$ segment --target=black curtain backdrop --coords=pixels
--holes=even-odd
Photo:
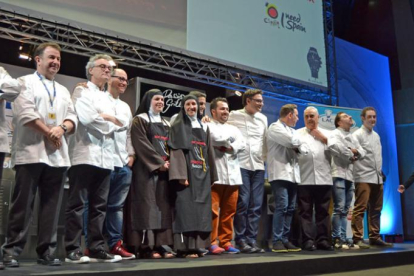
[[[413,17],[413,21],[414,19],[414,0],[409,0],[411,8],[412,15]]]

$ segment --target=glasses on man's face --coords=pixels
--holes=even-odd
[[[127,86],[128,84],[129,86],[129,82],[126,78],[119,76],[115,76],[115,75],[111,77],[116,78],[121,82],[125,82]]]
[[[108,66],[104,64],[99,64],[101,65],[96,65],[93,67],[97,67],[101,68],[102,71],[105,71],[107,69],[111,72],[113,71],[113,67],[109,65]]]
[[[254,101],[259,104],[263,103],[263,100],[261,99],[251,99]]]

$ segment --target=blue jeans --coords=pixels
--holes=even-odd
[[[249,243],[256,243],[259,221],[261,214],[261,208],[263,200],[264,188],[264,170],[249,171],[241,168],[241,172],[243,184],[240,187],[236,213],[234,219],[235,238],[236,242],[241,241],[246,241]]]
[[[339,239],[346,242],[347,217],[350,206],[352,201],[355,188],[354,183],[350,181],[340,178],[333,178],[333,193],[334,207],[332,219],[332,239]]]
[[[123,207],[130,188],[132,176],[132,172],[128,166],[121,167],[115,167],[114,171],[111,172],[110,189],[108,197],[108,203],[105,223],[106,229],[108,236],[108,245],[111,249],[119,240],[123,240],[122,232],[123,222]]]
[[[275,203],[275,210],[273,216],[273,244],[280,240],[284,243],[288,242],[288,241],[292,219],[295,209],[297,193],[297,183],[293,183],[288,181],[280,180],[276,180],[271,182],[272,189]]]
[[[122,232],[123,222],[123,207],[127,197],[131,183],[132,177],[132,172],[128,166],[122,167],[115,167],[110,176],[110,187],[107,204],[106,219],[105,218],[104,230],[108,235],[108,245],[110,249],[120,240],[123,240]],[[89,207],[87,201],[85,205],[84,220],[84,230],[85,240],[87,244],[87,231],[88,211]]]

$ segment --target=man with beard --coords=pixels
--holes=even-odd
[[[355,188],[355,201],[352,219],[352,227],[354,243],[362,249],[366,249],[371,247],[363,242],[363,220],[365,211],[368,207],[369,235],[369,242],[371,246],[386,247],[393,246],[393,244],[383,241],[380,236],[380,220],[383,203],[383,190],[384,176],[382,172],[382,150],[380,138],[378,134],[373,129],[377,121],[377,115],[376,110],[372,107],[367,107],[362,110],[361,115],[363,126],[352,134],[357,139],[361,146],[367,152],[363,159],[355,161],[354,166]]]
[[[77,118],[67,89],[55,81],[55,77],[60,68],[61,57],[59,44],[51,43],[44,43],[39,45],[35,51],[36,73],[21,77],[22,87],[20,95],[13,104],[13,122],[14,130],[12,154],[12,164],[16,171],[16,179],[9,216],[6,241],[2,248],[4,265],[11,267],[19,267],[17,258],[24,249],[32,216],[34,202],[37,189],[39,192],[40,202],[38,226],[38,238],[37,251],[39,264],[56,266],[61,265],[61,261],[55,257],[57,242],[57,225],[62,199],[65,173],[70,164],[68,149],[65,134],[73,133],[77,123]]]
[[[333,244],[336,249],[359,249],[359,246],[348,242],[346,237],[347,221],[347,216],[354,194],[353,170],[355,161],[364,157],[365,152],[353,136],[350,130],[354,122],[351,116],[343,112],[338,112],[335,119],[335,125],[336,129],[332,131],[328,141],[328,147],[331,153],[332,157],[331,165],[332,169],[331,171],[333,179],[333,195],[334,209],[332,217],[332,234]]]
[[[240,251],[232,246],[231,242],[233,235],[233,218],[236,211],[239,186],[242,185],[242,181],[238,157],[238,153],[244,150],[245,146],[245,141],[240,131],[234,126],[227,124],[229,113],[228,101],[224,98],[216,98],[211,103],[210,108],[213,119],[209,125],[212,144],[214,147],[215,158],[214,159],[219,180],[215,182],[211,188],[212,200],[212,207],[213,219],[211,237],[211,245],[208,250],[212,254],[219,254],[223,253],[234,254],[240,253]],[[217,237],[220,241],[217,245]]]

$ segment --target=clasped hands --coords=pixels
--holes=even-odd
[[[62,137],[64,133],[64,129],[59,126],[55,126],[51,128],[50,128],[48,133],[47,134],[47,139],[56,149],[60,149],[62,145]]]

